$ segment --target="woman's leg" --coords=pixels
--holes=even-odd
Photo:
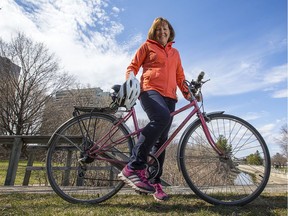
[[[140,98],[141,104],[148,117],[150,121],[145,127],[141,133],[137,143],[133,149],[131,158],[128,167],[135,170],[140,170],[146,168],[148,154],[151,152],[152,148],[163,132],[167,130],[167,125],[172,125],[171,124],[171,120],[169,107],[168,107],[164,97],[159,94],[158,92],[154,91],[149,91],[141,93]],[[169,126],[168,131],[170,127]]]
[[[156,153],[160,147],[164,144],[168,137],[168,133],[169,133],[173,118],[170,118],[170,122],[167,125],[165,129],[155,144],[152,149],[152,154]],[[165,150],[159,155],[158,160],[160,165],[160,169],[159,172],[155,178],[150,180],[151,183],[153,184],[160,183],[161,181],[160,177],[161,177],[163,172],[163,168],[165,157]],[[169,110],[170,113],[174,111],[175,111],[176,100],[169,98],[165,98],[165,101]]]

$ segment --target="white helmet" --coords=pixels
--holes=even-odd
[[[126,81],[121,87],[117,95],[117,99],[116,100],[119,106],[124,106],[129,110],[133,107],[140,94],[140,84],[139,82],[134,75],[134,74],[131,70],[131,72],[128,79]]]

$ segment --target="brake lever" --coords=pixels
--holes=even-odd
[[[205,81],[200,82],[203,84],[211,80],[209,79]]]

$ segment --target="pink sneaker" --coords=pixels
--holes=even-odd
[[[118,175],[118,177],[130,186],[136,190],[141,192],[148,193],[154,193],[155,191],[155,189],[148,181],[145,174],[146,173],[146,169],[140,170],[133,170],[131,169],[126,165],[122,171]]]
[[[157,201],[165,201],[169,199],[169,196],[163,191],[162,186],[160,183],[156,183],[158,184],[153,184],[153,188],[154,187],[156,191],[153,195],[154,199]]]

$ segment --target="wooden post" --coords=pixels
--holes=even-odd
[[[109,186],[112,187],[114,183],[114,177],[113,166],[110,166],[109,173],[110,171],[109,179],[110,177]]]
[[[69,186],[70,174],[72,162],[72,156],[73,152],[72,151],[74,150],[67,149],[68,152],[67,155],[66,168],[64,172],[63,186]]]
[[[33,147],[31,151],[29,154],[27,165],[26,170],[23,181],[23,186],[28,186],[31,174],[31,170],[29,169],[28,171],[27,167],[29,167],[33,166],[33,164],[35,156],[35,151]]]
[[[8,168],[5,182],[4,186],[13,186],[15,182],[16,175],[18,167],[19,159],[20,159],[21,151],[23,144],[22,138],[20,137],[15,137],[14,140],[12,150],[10,156]]]

